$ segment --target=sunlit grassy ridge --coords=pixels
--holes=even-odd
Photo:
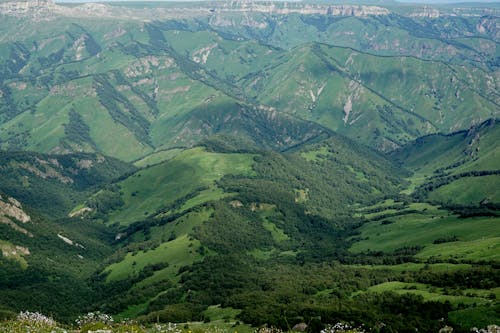
[[[440,288],[436,288],[428,285],[416,283],[392,282],[385,282],[368,288],[368,292],[374,292],[379,293],[387,291],[391,291],[399,293],[410,293],[423,296],[425,300],[443,302],[447,301],[456,304],[487,304],[492,302],[489,299],[490,295],[496,295],[488,290],[463,290],[461,295],[449,295],[443,294],[443,290]]]
[[[106,278],[110,281],[122,279],[138,273],[145,268],[146,265],[152,265],[160,263],[168,263],[168,269],[163,269],[163,274],[172,277],[176,275],[179,267],[190,264],[201,257],[197,252],[199,248],[199,242],[194,240],[190,242],[187,235],[183,235],[169,242],[164,243],[155,249],[144,252],[141,251],[136,254],[131,253],[126,256],[124,260],[117,264],[113,264],[104,271],[109,273]]]
[[[120,197],[124,200],[123,208],[117,211],[109,213],[109,223],[118,223],[124,225],[141,220],[150,215],[155,214],[158,210],[173,204],[178,200],[191,194],[195,195],[181,208],[185,209],[203,202],[219,199],[225,194],[221,191],[216,189],[215,181],[228,174],[252,175],[253,154],[224,154],[208,152],[201,148],[194,148],[183,152],[171,160],[155,166],[141,170],[118,184],[120,188]]]

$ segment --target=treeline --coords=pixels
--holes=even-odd
[[[449,184],[456,180],[466,177],[477,177],[493,175],[500,175],[500,170],[487,170],[485,171],[470,171],[452,175],[446,176],[438,176],[434,177],[428,182],[416,188],[413,195],[418,200],[424,200],[429,192],[431,192],[441,187]]]

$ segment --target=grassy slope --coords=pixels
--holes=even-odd
[[[500,127],[497,121],[493,120],[474,127],[468,131],[464,131],[445,136],[441,135],[432,135],[416,140],[393,154],[394,158],[416,173],[413,177],[421,196],[438,203],[472,206],[478,206],[482,201],[496,204],[500,202],[498,189],[500,182],[500,175],[481,175],[480,177],[466,174],[472,172],[495,172],[499,170],[500,153],[498,143],[500,136]],[[440,180],[454,176],[458,178],[446,182],[443,186],[429,188],[428,184],[439,183]],[[457,177],[465,173],[465,177]]]
[[[138,274],[147,265],[162,263],[168,263],[169,267],[163,270],[162,273],[170,277],[176,275],[180,267],[191,264],[195,261],[203,257],[196,252],[199,246],[199,242],[195,240],[190,241],[187,235],[183,235],[178,238],[169,242],[164,243],[155,249],[150,250],[146,252],[140,251],[136,254],[129,253],[121,262],[108,266],[104,272],[110,272],[107,277],[108,281],[118,280],[129,277],[131,275]]]
[[[384,57],[372,55],[346,48],[341,48],[318,44],[310,44],[293,49],[260,72],[254,73],[243,79],[248,93],[264,103],[322,124],[345,135],[383,150],[390,150],[422,135],[438,131],[450,131],[468,126],[471,122],[480,122],[498,114],[497,97],[492,86],[496,88],[497,84],[491,73],[463,68],[452,68],[442,62],[431,62],[409,57]],[[489,88],[478,86],[480,82],[489,82]],[[482,92],[489,91],[489,97],[484,97]],[[469,113],[470,108],[477,111]],[[454,82],[451,87],[449,81]],[[356,130],[361,128],[370,130]]]
[[[202,189],[203,191],[195,195],[191,200],[195,200],[199,197],[204,197],[206,201],[220,199],[224,193],[216,190],[215,181],[228,174],[242,174],[251,175],[252,155],[246,154],[224,154],[207,152],[200,148],[194,148],[184,151],[171,160],[139,171],[118,184],[121,188],[121,196],[125,203],[123,209],[109,214],[109,222],[125,225],[141,220],[163,208],[173,204],[177,200]],[[190,206],[196,205],[197,201],[191,201]],[[184,205],[184,209],[189,208]]]
[[[431,192],[428,197],[430,201],[470,206],[478,205],[483,202],[500,203],[500,175],[490,175],[492,176],[472,177],[459,179],[448,185],[441,187]]]
[[[63,66],[66,70],[86,68],[89,72],[100,71],[107,73],[108,78],[125,97],[150,121],[158,117],[159,122],[152,125],[152,139],[155,145],[173,144],[179,142],[173,132],[185,135],[180,142],[184,143],[199,135],[196,131],[209,125],[216,127],[221,122],[192,122],[189,114],[193,105],[198,107],[196,117],[208,110],[217,111],[234,102],[223,94],[183,74],[178,67],[167,65],[169,57],[158,57],[165,68],[153,64],[158,60],[140,56],[133,64],[130,55],[125,55],[117,49],[102,52],[101,60],[90,59]],[[139,161],[140,165],[167,161],[141,171],[121,182],[125,205],[123,211],[110,213],[110,221],[127,225],[174,203],[178,199],[182,199],[180,207],[176,205],[174,210],[182,211],[208,201],[221,199],[224,195],[232,195],[213,185],[224,175],[236,173],[242,175],[251,176],[252,156],[243,154],[226,154],[210,153],[197,148],[182,152],[172,158],[161,154]],[[299,76],[299,85],[294,82],[279,88],[285,91],[292,89],[303,94],[295,99],[304,118],[311,117],[305,110],[311,107],[313,111],[323,108],[324,112],[315,118],[333,128],[340,128],[343,123],[345,101],[348,95],[355,101],[354,109],[367,109],[376,105],[392,105],[366,88],[359,88],[347,81],[335,83],[339,80],[345,80],[345,76],[334,73],[334,79],[320,76],[325,72],[324,61],[319,61],[318,55],[305,52],[305,56],[300,55],[292,71],[301,73],[300,61],[310,66],[307,70],[313,73],[310,81]],[[400,244],[430,244],[435,238],[443,235],[434,228],[447,221],[446,230],[460,234],[467,242],[446,243],[427,246],[420,255],[426,258],[440,254],[448,258],[454,255],[452,245],[460,245],[460,259],[478,260],[475,250],[487,250],[485,258],[496,259],[497,238],[487,238],[476,246],[474,238],[484,237],[483,231],[467,232],[479,223],[488,227],[492,235],[499,232],[492,220],[485,218],[461,220],[443,213],[443,222],[432,218],[442,214],[431,209],[420,214],[408,213],[402,217],[390,218],[396,221],[386,226],[387,235],[401,236]],[[109,266],[110,280],[118,280],[137,272],[148,264],[168,262],[172,264],[141,283],[147,284],[164,279],[174,279],[179,267],[201,259],[196,250],[199,244],[195,239],[190,249],[188,235],[194,226],[200,226],[212,212],[190,212],[172,223],[155,227],[151,233],[153,238],[162,244],[149,251],[138,251],[136,255],[127,254],[124,260]],[[67,96],[46,96],[38,91],[42,85],[29,87],[28,91],[19,89],[15,94],[19,98],[24,95],[34,100],[40,109],[33,114],[24,113],[11,121],[0,135],[4,140],[10,137],[9,130],[23,134],[21,123],[27,122],[38,127],[28,144],[35,149],[38,142],[44,151],[58,145],[64,137],[64,124],[68,122],[70,107]],[[103,110],[95,98],[77,99],[77,105],[82,107],[81,115],[89,126],[92,140],[102,149],[124,159],[135,159],[153,150],[138,139],[133,126],[128,127],[117,124]],[[262,58],[257,59],[245,48],[250,47],[263,52],[269,48],[249,43],[239,44],[222,40],[218,47],[208,59],[207,68],[217,70],[218,74],[232,80],[220,65],[214,60],[239,47],[247,59],[243,59],[241,69],[236,77],[243,76],[249,69],[262,67]],[[376,185],[381,173],[372,174],[366,164],[370,164],[371,158],[362,163],[353,158],[345,166],[343,161],[337,174],[348,182],[371,184],[365,190],[375,196],[384,190]],[[152,77],[158,80],[160,91],[158,96],[159,116],[154,114],[140,94],[133,92],[130,86],[119,82],[109,70],[116,69],[125,71],[139,68],[140,75],[128,78],[129,82],[152,96],[156,83],[146,80]],[[258,213],[262,219],[262,227],[269,233],[272,240],[277,243],[286,241],[289,236],[278,224],[274,223],[277,213],[264,211]],[[328,147],[318,147],[297,155],[312,163],[330,163],[336,160],[335,142]],[[389,87],[401,95],[413,92],[409,87],[390,86],[393,80],[397,85],[402,70],[399,66],[389,82],[379,79],[388,73],[370,63],[378,72],[365,78]],[[408,125],[410,117],[402,112],[397,114],[405,121],[398,124],[392,124],[387,128],[383,126],[387,121],[378,115],[373,125],[388,131],[392,140],[405,141],[412,137],[411,131],[393,133],[395,125]],[[295,195],[295,205],[311,203],[311,198],[320,193],[337,193],[338,189],[331,185],[340,183],[337,177],[327,187],[327,192],[310,193],[308,188],[293,188],[289,191]],[[191,35],[204,42],[208,39],[214,42],[214,34],[205,32],[192,34],[183,32],[179,45],[174,45],[178,52],[190,50],[189,56],[194,60],[193,45],[181,45]],[[147,35],[127,26],[127,34],[113,39],[125,44],[132,39],[147,40]],[[345,21],[340,25],[327,27],[328,33],[336,33],[336,29],[342,30],[342,25],[350,29],[356,24],[362,25],[361,19],[354,18]],[[343,60],[347,67],[347,55],[339,50],[331,53],[323,48],[322,53],[327,53],[332,63]],[[451,107],[444,102],[442,106],[438,96],[425,96],[427,107]],[[371,226],[381,222],[372,222],[363,227],[370,239],[384,240]],[[476,106],[487,109],[492,106],[476,95],[473,99]],[[490,159],[476,160],[483,166],[495,166],[495,155]],[[323,94],[318,93],[324,82],[314,82],[316,76],[328,81]],[[298,33],[285,43],[299,43],[303,37]],[[231,64],[228,68],[234,69],[237,63],[235,58],[227,57],[224,62]],[[356,100],[356,95],[349,95],[353,87],[366,97]],[[101,30],[98,35],[103,36],[107,31],[104,25],[96,25],[95,31]],[[242,117],[241,113],[221,113],[220,120],[228,116]],[[275,73],[274,78],[286,77],[286,68]],[[74,80],[86,87],[91,87],[91,80]],[[116,148],[109,139],[119,137],[121,146]],[[353,66],[348,70],[366,73],[367,69]],[[480,83],[470,82],[474,89],[479,90],[485,88]],[[407,229],[413,235],[400,234],[397,227]],[[304,30],[300,25],[289,24],[288,29]],[[337,209],[329,207],[324,210],[318,208],[314,211],[325,213]],[[326,91],[340,91],[339,96],[327,96]],[[317,33],[315,26],[311,25],[306,28],[308,33]],[[430,80],[430,85],[443,86],[442,81]],[[465,77],[470,74],[457,68],[459,77]],[[51,105],[57,106],[59,111],[49,115]],[[362,127],[370,123],[363,123],[363,117],[354,122]],[[303,19],[294,15],[289,22],[298,22]],[[54,45],[47,56],[62,46]],[[487,82],[483,74],[479,72],[480,82]],[[422,63],[411,58],[412,65],[419,63],[419,71]],[[382,213],[367,213],[373,219]],[[68,59],[76,57],[72,50],[67,55]],[[194,197],[186,200],[182,197],[193,193]],[[109,131],[98,130],[102,123]],[[330,109],[333,103],[338,107],[332,113]],[[311,190],[321,190],[319,186],[310,186]],[[165,241],[172,235],[177,236],[175,240]],[[388,243],[391,250],[399,245]],[[207,107],[207,97],[214,108]],[[89,148],[80,141],[75,144]],[[42,118],[43,122],[37,122],[37,116]],[[395,94],[400,103],[404,100]],[[292,107],[291,102],[282,107]],[[154,71],[149,71],[148,67],[155,67]],[[454,161],[455,156],[451,156],[449,161]],[[323,200],[320,205],[328,206]],[[268,116],[274,120],[273,113]],[[167,33],[167,38],[174,38]],[[273,102],[268,95],[268,102]],[[235,165],[240,167],[235,172]]]
[[[82,201],[89,193],[128,172],[132,172],[135,168],[128,164],[106,156],[85,153],[62,155],[51,155],[26,152],[2,152],[0,156],[0,161],[3,166],[0,170],[0,190],[11,195],[36,210],[52,218],[66,216],[77,201]]]
[[[282,212],[300,204],[296,211],[303,215],[302,209],[333,218],[337,209],[324,209],[314,199],[328,193],[325,203],[336,200],[343,205],[342,211],[348,211],[349,207],[344,203],[350,200],[361,200],[362,193],[377,197],[384,191],[397,192],[395,184],[399,173],[396,169],[390,177],[383,174],[392,165],[380,155],[339,136],[311,145],[289,155],[273,154],[251,154],[231,153],[232,142],[206,142],[206,148],[200,147],[183,151],[164,162],[141,170],[118,183],[124,202],[124,206],[108,215],[110,223],[120,222],[131,231],[123,242],[127,247],[118,260],[104,269],[108,283],[126,280],[138,275],[147,265],[169,263],[168,267],[160,269],[134,283],[129,292],[138,292],[143,288],[153,288],[155,284],[179,280],[179,267],[190,266],[206,258],[230,251],[235,255],[266,261],[275,258],[293,260],[300,253],[305,251],[297,237],[307,239],[315,237],[308,224],[301,221],[291,221],[289,215],[297,212]],[[123,310],[122,315],[137,315],[143,311],[148,311],[150,305],[163,296],[160,292]],[[250,200],[241,195],[241,191],[251,190],[244,185],[240,190],[231,184],[239,184],[239,179],[257,184],[261,182],[264,187],[256,186]],[[350,193],[353,189],[351,183],[362,176],[366,184],[356,189],[356,195]],[[150,225],[138,230],[134,222],[143,220]],[[281,191],[284,196],[266,193],[274,189]],[[228,175],[237,176],[222,179],[219,188],[214,182]],[[329,169],[331,174],[325,184],[324,172]],[[302,167],[310,169],[310,175],[304,175],[301,171]],[[207,208],[200,208],[201,204],[212,202]],[[227,153],[211,152],[220,148]],[[347,199],[336,192],[345,192]],[[143,215],[142,210],[147,210],[149,217]],[[286,177],[283,173],[291,173],[291,178]],[[168,218],[180,213],[172,221]],[[337,181],[343,177],[342,185]],[[234,199],[223,199],[234,195]],[[315,158],[308,159],[309,154]],[[255,164],[261,165],[257,170]]]
[[[421,274],[425,271],[435,274],[453,275],[459,272],[466,272],[474,267],[488,267],[488,263],[496,263],[500,262],[499,249],[500,228],[496,217],[477,217],[461,218],[444,209],[424,203],[404,203],[392,200],[386,200],[372,206],[359,209],[359,214],[369,220],[359,228],[359,234],[354,239],[349,251],[358,253],[368,251],[391,253],[395,251],[414,248],[411,255],[414,262],[394,265],[361,266],[373,270],[393,271],[403,275],[408,274]],[[498,316],[491,313],[489,308],[499,303],[493,300],[498,297],[498,288],[472,289],[458,289],[438,287],[432,284],[414,283],[399,277],[397,281],[378,283],[356,294],[361,294],[366,292],[381,293],[389,291],[401,294],[410,294],[422,296],[426,301],[450,302],[455,305],[462,304],[476,306],[486,306],[488,315],[483,316],[484,321],[496,321]],[[462,325],[472,325],[472,321]],[[453,323],[461,322],[454,318]],[[467,311],[474,309],[469,307]]]
[[[243,112],[231,96],[252,102],[259,101],[341,132],[383,150],[389,150],[420,135],[440,129],[447,130],[464,127],[472,121],[479,121],[497,114],[498,106],[489,101],[498,100],[496,79],[489,71],[467,66],[449,66],[437,61],[425,61],[398,54],[413,51],[411,36],[422,51],[421,43],[436,44],[436,59],[455,59],[460,53],[469,61],[473,52],[477,58],[489,53],[471,36],[469,47],[452,44],[457,53],[445,54],[446,41],[431,38],[443,22],[431,27],[397,17],[383,18],[333,18],[303,17],[298,15],[276,18],[281,24],[271,23],[263,14],[255,14],[255,19],[264,30],[216,27],[211,30],[195,21],[149,24],[142,28],[127,20],[81,20],[78,25],[69,18],[37,27],[35,23],[19,22],[17,27],[9,27],[8,41],[0,46],[0,62],[8,68],[3,81],[8,98],[0,103],[7,122],[0,126],[0,145],[4,148],[19,148],[40,151],[97,151],[126,160],[135,160],[154,151],[175,146],[189,146],[218,131],[265,137],[264,143],[282,149],[309,139],[305,127],[300,133],[283,130],[297,125],[286,124],[290,119],[281,118],[283,126],[272,127],[264,117],[275,119],[276,113],[264,114],[252,111]],[[288,51],[265,45],[263,41],[282,46],[302,44],[307,41],[332,42],[365,50],[367,45],[352,45],[354,37],[344,33],[346,29],[373,33],[372,48],[379,56],[327,45],[300,46]],[[64,132],[73,108],[89,128],[90,142],[82,142]],[[97,77],[105,79],[114,88],[104,93],[95,92]],[[388,39],[395,39],[402,47],[393,54],[387,47]],[[418,33],[429,38],[409,35],[406,25],[420,28]],[[451,29],[469,29],[461,21],[452,19]],[[9,61],[14,55],[18,56],[17,65]],[[274,134],[255,132],[262,128]],[[410,113],[418,113],[425,121]],[[279,34],[286,33],[286,42]],[[116,108],[108,103],[113,99]],[[13,39],[22,43],[14,45]],[[368,127],[369,131],[357,130]]]
[[[391,282],[385,282],[368,288],[368,292],[377,292],[377,293],[390,291],[398,293],[409,293],[423,296],[425,300],[430,301],[449,302],[456,305],[461,304],[471,305],[475,303],[478,305],[482,305],[492,303],[486,298],[492,293],[488,290],[464,290],[462,295],[449,295],[443,294],[443,289],[429,286],[430,285],[415,283],[408,283],[396,281]],[[465,296],[466,293],[476,295],[478,296]]]
[[[497,218],[483,217],[460,219],[443,211],[438,213],[403,214],[399,216],[383,219],[392,223],[382,225],[380,221],[367,223],[360,229],[362,241],[355,243],[350,249],[355,252],[368,251],[366,250],[389,252],[405,247],[416,246],[422,246],[426,248],[418,255],[423,258],[427,258],[439,254],[440,250],[449,247],[467,247],[476,254],[465,256],[461,251],[456,253],[457,259],[469,259],[477,261],[483,259],[499,260],[496,247],[489,246],[495,243],[500,231]],[[434,240],[455,236],[461,241],[445,244],[433,245]],[[442,257],[450,258],[455,256],[443,253]],[[486,254],[483,248],[490,249]]]

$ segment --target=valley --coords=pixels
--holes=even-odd
[[[0,331],[19,332],[29,330],[43,332],[108,330],[114,332],[280,332],[300,329],[309,332],[437,332],[451,326],[456,333],[500,324],[500,181],[499,4],[422,5],[379,2],[362,4],[315,2],[111,2],[79,4],[2,0],[0,8]]]

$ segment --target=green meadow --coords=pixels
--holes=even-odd
[[[141,170],[119,183],[121,197],[124,202],[124,208],[109,214],[109,222],[124,225],[141,220],[150,215],[158,214],[160,210],[191,194],[195,194],[181,207],[186,209],[203,202],[219,199],[223,197],[224,193],[216,188],[215,181],[229,174],[252,175],[253,154],[227,154],[207,152],[203,148],[197,147],[180,153],[169,161]]]

